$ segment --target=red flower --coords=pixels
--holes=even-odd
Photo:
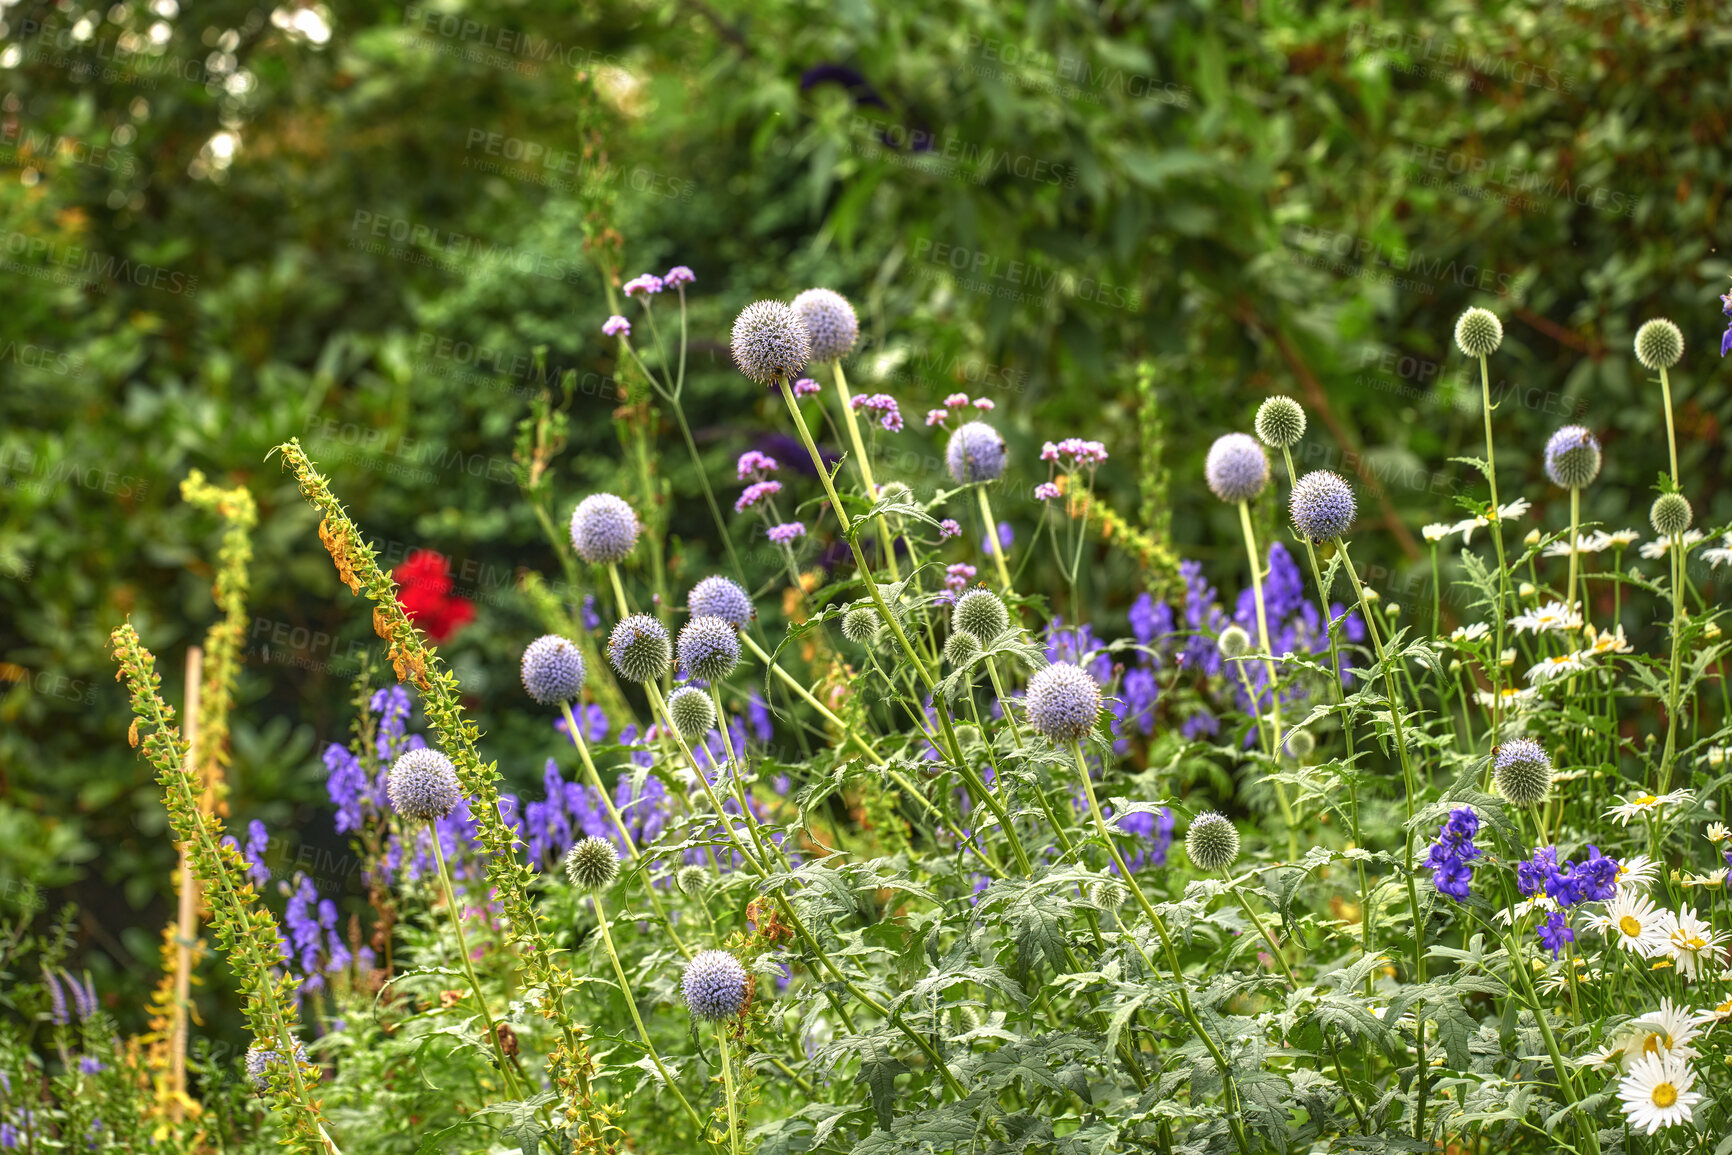
[[[449,596],[452,584],[447,561],[442,555],[429,549],[414,554],[393,572],[399,587],[398,600],[405,613],[414,624],[425,631],[435,644],[443,644],[476,616],[473,603],[461,598]]]

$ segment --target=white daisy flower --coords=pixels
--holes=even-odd
[[[1631,819],[1657,814],[1667,806],[1683,804],[1693,800],[1693,792],[1686,790],[1676,790],[1663,795],[1643,794],[1623,799],[1623,804],[1609,809],[1605,814],[1619,819],[1620,825],[1627,825]]]
[[[1609,540],[1602,541],[1603,535],[1599,533],[1592,534],[1578,534],[1575,539],[1575,552],[1579,554],[1596,553],[1603,549]],[[1566,538],[1549,543],[1543,550],[1542,557],[1568,557],[1572,551],[1570,541]]]
[[[1441,523],[1426,524],[1422,529],[1422,536],[1426,542],[1439,542],[1454,532],[1454,527]]]
[[[1696,1075],[1686,1061],[1656,1054],[1640,1059],[1619,1083],[1618,1094],[1629,1127],[1653,1135],[1660,1129],[1690,1122],[1693,1108],[1703,1097],[1692,1089]]]
[[[1532,503],[1523,497],[1514,501],[1500,506],[1498,512],[1498,520],[1503,521],[1516,519],[1525,515],[1532,507]]]
[[[1703,551],[1702,557],[1709,562],[1711,568],[1718,568],[1723,564],[1732,563],[1732,532],[1723,536],[1722,547],[1712,548]]]
[[[1687,979],[1695,979],[1707,963],[1718,959],[1727,934],[1715,931],[1711,925],[1699,919],[1692,907],[1683,907],[1671,921],[1668,936],[1668,943],[1672,959],[1680,975]]]
[[[1718,843],[1732,837],[1732,833],[1724,823],[1714,822],[1707,825],[1705,835],[1711,842]]]
[[[1590,625],[1584,631],[1584,636],[1591,635],[1588,646],[1582,653],[1595,655],[1631,653],[1633,648],[1627,639],[1620,624],[1615,631],[1600,631],[1596,633]]]
[[[1667,952],[1669,927],[1666,913],[1657,909],[1651,899],[1637,893],[1626,893],[1621,890],[1607,906],[1604,914],[1590,919],[1590,923],[1605,936],[1609,944],[1619,945],[1643,958],[1652,958]]]
[[[1725,882],[1728,872],[1726,868],[1721,868],[1702,875],[1696,875],[1685,871],[1678,879],[1681,886],[1685,888],[1722,886]]]
[[[1604,534],[1606,541],[1606,547],[1621,549],[1626,548],[1641,539],[1640,533],[1633,529],[1626,529]]]
[[[1537,664],[1529,668],[1526,675],[1528,682],[1535,685],[1546,683],[1558,677],[1584,672],[1588,665],[1581,654],[1566,654],[1558,656],[1544,658]]]
[[[1718,768],[1726,761],[1727,748],[1723,746],[1710,746],[1706,752],[1706,762],[1711,767]]]
[[[1699,1034],[1703,1023],[1712,1019],[1712,1014],[1673,1004],[1669,999],[1663,998],[1658,1011],[1626,1024],[1610,1037],[1604,1047],[1586,1056],[1584,1063],[1596,1065],[1612,1063],[1621,1071],[1628,1071],[1633,1063],[1647,1056],[1659,1054],[1681,1061],[1696,1058],[1698,1053],[1691,1043]]]
[[[1520,689],[1513,687],[1503,687],[1500,692],[1502,703],[1506,708],[1512,708],[1526,703],[1536,695],[1536,690],[1532,688]],[[1488,709],[1494,706],[1496,699],[1491,691],[1475,690],[1475,697],[1478,704]]]
[[[1732,1017],[1732,997],[1727,1000],[1700,1014],[1697,1019],[1702,1023],[1723,1021]]]
[[[1576,630],[1582,626],[1582,618],[1573,608],[1560,601],[1553,601],[1545,605],[1528,612],[1513,616],[1508,622],[1518,634],[1527,632],[1542,633],[1560,630]]]
[[[1658,876],[1658,865],[1645,854],[1636,854],[1620,861],[1618,874],[1616,879],[1617,893],[1621,895],[1626,893],[1637,894],[1646,893]]]
[[[1641,557],[1650,560],[1655,560],[1667,556],[1672,540],[1666,536],[1642,545],[1639,551]],[[1686,553],[1706,538],[1702,530],[1692,529],[1685,532],[1682,539]]]
[[[1459,627],[1450,633],[1449,638],[1452,642],[1463,643],[1475,641],[1486,636],[1490,631],[1491,627],[1487,623],[1477,622],[1466,626]]]
[[[1517,903],[1512,907],[1499,912],[1497,916],[1499,922],[1506,927],[1532,913],[1548,914],[1559,909],[1558,904],[1541,890],[1532,896]]]

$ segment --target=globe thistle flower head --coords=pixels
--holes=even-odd
[[[1680,360],[1684,349],[1684,338],[1678,326],[1668,319],[1659,318],[1647,321],[1638,330],[1635,338],[1634,347],[1637,358],[1644,367],[1653,370],[1672,367]]]
[[[911,502],[915,499],[911,487],[900,481],[889,481],[878,486],[878,495],[880,500],[898,504]]]
[[[257,1095],[263,1096],[269,1092],[268,1070],[281,1064],[281,1060],[277,1051],[255,1041],[247,1050],[244,1063],[245,1070]],[[297,1037],[294,1041],[294,1059],[299,1064],[307,1064],[309,1060],[303,1044]]]
[[[731,953],[721,950],[706,950],[693,957],[687,965],[682,980],[682,993],[690,1013],[696,1018],[718,1022],[737,1016],[744,1007],[750,988],[750,980],[744,968]]]
[[[692,615],[719,618],[738,629],[743,629],[755,615],[750,597],[742,587],[731,579],[720,575],[712,575],[701,580],[688,592],[687,607]]]
[[[828,362],[837,360],[851,352],[858,338],[859,326],[855,310],[845,297],[832,290],[814,287],[795,296],[791,309],[804,326],[810,343],[810,359],[817,362]]]
[[[608,641],[608,654],[611,663],[620,676],[631,682],[644,683],[657,679],[666,671],[672,660],[672,647],[666,630],[655,617],[642,613],[629,616],[617,623]]]
[[[1655,532],[1663,537],[1670,537],[1682,533],[1690,527],[1693,519],[1693,510],[1687,499],[1680,493],[1668,493],[1661,496],[1651,505],[1650,522]]]
[[[876,642],[880,634],[882,620],[875,605],[861,605],[852,608],[844,614],[842,622],[842,632],[847,639],[856,644],[869,647]]]
[[[1007,445],[997,430],[983,422],[974,421],[962,424],[951,434],[946,451],[946,463],[951,476],[960,484],[998,480],[1003,475],[1007,454]]]
[[[1053,743],[1060,745],[1078,741],[1091,732],[1098,718],[1102,702],[1100,687],[1086,671],[1071,663],[1059,662],[1046,667],[1035,673],[1028,683],[1025,699],[1026,712],[1032,728]]]
[[[576,699],[582,690],[587,671],[581,654],[573,643],[559,635],[549,634],[536,639],[525,648],[521,660],[521,678],[525,689],[531,698],[544,705],[554,705]]]
[[[1289,733],[1286,740],[1286,747],[1288,752],[1295,761],[1302,762],[1314,752],[1316,743],[1313,734],[1307,729],[1297,729]]]
[[[460,802],[461,792],[453,764],[443,753],[430,746],[405,752],[396,759],[387,776],[387,795],[394,811],[404,819],[413,822],[431,822],[446,817]]]
[[[668,713],[674,727],[688,742],[700,739],[715,727],[717,719],[716,709],[710,695],[695,686],[682,686],[672,691],[667,700]]]
[[[619,854],[613,843],[604,838],[591,836],[575,842],[565,855],[564,868],[571,885],[579,890],[594,891],[605,889],[616,880],[619,869]]]
[[[1010,627],[1008,610],[1001,598],[991,590],[978,588],[962,594],[956,602],[952,614],[952,630],[971,635],[982,644],[992,641]]]
[[[1544,453],[1544,468],[1549,479],[1563,489],[1584,488],[1596,478],[1602,463],[1601,445],[1592,432],[1580,425],[1566,425],[1555,432],[1547,442]]]
[[[686,864],[675,873],[675,884],[682,894],[694,898],[701,897],[707,890],[709,883],[709,873],[703,867],[693,864]]]
[[[1493,754],[1493,779],[1500,793],[1515,806],[1525,808],[1540,805],[1549,795],[1553,774],[1551,758],[1538,742],[1526,738],[1510,740],[1495,747]]]
[[[1240,848],[1239,834],[1229,819],[1218,812],[1208,812],[1197,817],[1192,823],[1186,838],[1187,853],[1194,865],[1200,870],[1213,872],[1225,870],[1237,859]]]
[[[1260,406],[1255,417],[1254,428],[1258,438],[1271,448],[1290,448],[1302,438],[1307,426],[1307,418],[1303,407],[1289,396],[1277,395],[1266,399]]]
[[[1116,912],[1122,907],[1128,896],[1126,888],[1115,880],[1103,878],[1090,884],[1087,893],[1090,903],[1104,912]]]
[[[1249,633],[1243,628],[1236,625],[1230,625],[1217,637],[1217,648],[1223,657],[1230,660],[1242,657],[1250,650],[1251,643]]]
[[[572,515],[570,529],[574,549],[583,560],[592,564],[610,564],[625,560],[631,553],[641,530],[641,525],[632,507],[624,500],[612,494],[601,493],[588,496],[579,503]]]
[[[1269,461],[1263,446],[1250,436],[1242,433],[1231,433],[1219,437],[1212,445],[1205,460],[1205,479],[1211,491],[1218,499],[1231,504],[1255,499],[1263,490],[1269,479]]]
[[[721,618],[698,616],[690,619],[680,632],[678,650],[679,660],[691,676],[707,682],[715,682],[727,677],[739,663],[740,643],[738,633],[733,626]]]
[[[793,379],[812,357],[808,333],[793,309],[781,302],[764,299],[749,305],[739,314],[732,329],[731,346],[736,364],[748,378],[762,385],[775,386],[780,379]]]
[[[1338,539],[1346,533],[1356,518],[1356,501],[1350,484],[1336,473],[1320,470],[1305,475],[1296,482],[1290,494],[1290,516],[1296,532],[1312,542],[1325,542]]]
[[[944,645],[944,656],[947,663],[954,668],[960,669],[971,665],[982,651],[982,646],[978,638],[972,633],[958,631],[951,634]]]
[[[1501,322],[1496,315],[1483,308],[1474,307],[1468,309],[1458,318],[1454,333],[1455,341],[1459,349],[1469,357],[1486,357],[1500,347],[1504,335]]]

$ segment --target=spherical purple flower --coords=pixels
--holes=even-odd
[[[831,362],[844,356],[852,350],[858,338],[859,325],[856,313],[846,298],[830,289],[816,288],[804,291],[794,298],[791,307],[807,330],[811,347],[811,360],[819,362]]]
[[[1544,454],[1544,467],[1549,479],[1561,488],[1584,488],[1596,478],[1602,463],[1601,445],[1592,432],[1580,425],[1566,425],[1555,432],[1547,442]]]
[[[738,315],[732,330],[731,345],[736,364],[748,378],[762,385],[773,386],[783,379],[793,378],[811,358],[810,342],[805,326],[789,306],[779,301],[763,300],[749,305]]]
[[[550,634],[538,638],[526,647],[521,658],[521,677],[525,689],[532,698],[543,705],[551,705],[576,700],[583,687],[587,671],[581,654],[573,643],[561,636]]]
[[[1347,481],[1331,471],[1319,470],[1304,475],[1295,484],[1290,494],[1290,513],[1295,530],[1304,538],[1313,542],[1326,542],[1338,539],[1350,528],[1356,516],[1356,501],[1351,487]]]
[[[672,647],[666,630],[655,617],[641,613],[628,616],[616,624],[608,643],[609,658],[616,671],[629,682],[643,683],[654,681],[666,671],[672,660]]]
[[[708,950],[698,953],[687,965],[682,980],[682,993],[691,1014],[696,1018],[719,1022],[737,1016],[744,1008],[750,989],[750,980],[744,968],[730,952],[721,950]]]
[[[626,501],[612,494],[601,493],[588,496],[579,503],[571,517],[570,532],[574,548],[583,560],[592,564],[607,564],[622,561],[631,553],[641,529],[640,523],[633,509]]]
[[[687,284],[695,283],[695,275],[689,267],[679,265],[669,269],[663,278],[663,283],[668,286],[678,287]]]
[[[725,576],[714,575],[703,579],[688,593],[687,607],[692,615],[720,618],[738,629],[743,629],[755,614],[749,595],[741,586]]]
[[[1252,436],[1240,433],[1231,433],[1219,437],[1210,448],[1205,461],[1205,476],[1209,488],[1222,502],[1235,503],[1253,500],[1261,493],[1269,478],[1269,464],[1266,451]]]
[[[678,648],[679,660],[691,676],[707,682],[718,681],[732,672],[740,659],[740,643],[737,628],[719,617],[696,616],[690,619],[680,632]]]
[[[800,522],[790,522],[771,526],[767,531],[767,535],[771,541],[780,544],[789,544],[806,535],[806,527]]]
[[[1500,793],[1515,806],[1525,808],[1536,806],[1543,802],[1549,794],[1553,772],[1550,756],[1539,743],[1530,739],[1518,738],[1499,744],[1493,752],[1493,779]]]
[[[643,274],[626,282],[622,289],[625,296],[629,299],[640,293],[645,295],[658,294],[663,290],[663,281],[652,274]]]
[[[962,425],[952,433],[946,451],[947,466],[952,477],[959,483],[983,482],[996,480],[1003,474],[1007,453],[1006,443],[997,430],[983,422],[969,422]]]
[[[601,328],[605,336],[631,336],[631,326],[629,320],[623,316],[615,314],[609,317]]]
[[[387,790],[390,803],[398,815],[410,821],[429,822],[444,818],[457,806],[461,798],[461,791],[452,761],[432,746],[407,751],[398,757],[388,773]]]
[[[1028,722],[1036,731],[1056,744],[1066,744],[1080,740],[1092,731],[1099,715],[1102,699],[1100,687],[1086,671],[1071,663],[1059,662],[1044,668],[1035,673],[1028,683],[1025,700]]]

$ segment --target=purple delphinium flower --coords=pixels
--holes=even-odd
[[[585,595],[580,611],[583,624],[586,630],[594,631],[600,628],[602,622],[596,608],[598,604],[594,593]]]
[[[1589,845],[1587,859],[1579,864],[1569,860],[1560,861],[1555,845],[1536,848],[1530,858],[1517,865],[1517,887],[1523,897],[1531,897],[1542,891],[1561,907],[1571,907],[1587,901],[1609,901],[1615,894],[1619,863],[1605,856],[1595,846]]]
[[[1544,947],[1550,951],[1555,959],[1559,957],[1566,943],[1573,942],[1575,937],[1562,911],[1555,911],[1550,913],[1545,923],[1537,927],[1537,934]]]
[[[999,545],[1006,549],[1013,544],[1014,536],[1010,523],[1006,521],[1000,521],[997,527],[997,534]],[[994,550],[991,532],[982,535],[981,549],[984,553],[991,554]]]
[[[1470,862],[1483,853],[1472,843],[1480,824],[1476,812],[1470,807],[1463,807],[1452,811],[1448,820],[1440,826],[1439,836],[1430,849],[1426,865],[1432,869],[1434,885],[1438,891],[1460,901],[1469,897],[1472,872]]]
[[[267,829],[262,821],[255,819],[248,824],[248,837],[244,852],[244,856],[248,863],[248,874],[256,887],[262,888],[270,879],[271,872],[264,859],[268,846],[269,838]]]
[[[82,1073],[89,1075],[95,1075],[106,1069],[105,1065],[94,1056],[86,1055],[80,1057],[79,1066]]]
[[[51,969],[44,967],[42,971],[44,988],[49,997],[51,1019],[54,1024],[63,1026],[69,1024],[70,1018],[64,992]]]
[[[768,706],[754,689],[748,697],[747,714],[748,721],[753,734],[760,743],[768,743],[773,737],[774,733],[772,716]]]
[[[327,781],[327,793],[335,809],[334,822],[338,834],[361,830],[364,820],[362,799],[370,784],[358,758],[347,747],[333,742],[324,753],[323,760],[328,772]]]
[[[800,522],[788,522],[769,527],[767,535],[771,541],[780,544],[789,544],[806,535],[806,527]]]
[[[631,336],[631,326],[629,320],[623,316],[615,314],[609,317],[602,327],[603,335],[612,336]]]
[[[1732,349],[1732,291],[1721,296],[1723,307],[1723,315],[1729,318],[1728,323],[1728,328],[1722,339],[1721,351],[1723,359]],[[1732,862],[1731,857],[1728,862]]]

